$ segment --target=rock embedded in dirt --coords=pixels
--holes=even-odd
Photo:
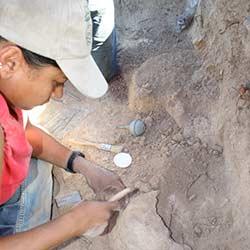
[[[186,50],[172,49],[166,53],[150,58],[139,67],[132,76],[132,80],[129,86],[129,91],[128,96],[130,109],[136,111],[143,112],[147,112],[155,110],[160,107],[165,107],[168,112],[168,106],[179,110],[177,111],[184,115],[184,106],[179,98],[178,94],[182,87],[190,81],[192,72],[197,62],[195,55],[192,52],[192,50]]]
[[[127,144],[136,161],[133,168],[122,173],[122,178],[127,184],[138,185],[145,193],[158,186],[157,179],[151,181],[152,175],[161,176],[160,193],[157,205],[158,211],[171,231],[171,237],[177,242],[186,242],[192,246],[192,250],[250,250],[249,231],[250,227],[249,198],[250,179],[249,174],[250,159],[249,155],[250,149],[250,116],[249,107],[243,107],[236,113],[236,104],[239,94],[237,90],[241,84],[245,84],[250,78],[250,34],[249,15],[250,5],[249,0],[211,0],[201,1],[192,25],[189,30],[179,35],[173,34],[171,27],[174,27],[175,14],[179,12],[185,1],[147,0],[116,0],[119,67],[120,65],[122,74],[121,81],[116,81],[104,102],[97,108],[98,103],[83,99],[82,105],[72,106],[76,112],[73,117],[72,110],[65,115],[73,120],[73,124],[83,127],[80,136],[109,140]],[[109,241],[107,236],[96,238],[90,247],[73,246],[65,249],[118,250],[145,250],[145,245],[150,239],[153,243],[149,247],[154,250],[158,249],[171,250],[176,246],[169,245],[169,234],[162,225],[156,212],[156,199],[146,193],[131,201],[131,215],[125,211],[120,220],[125,223],[119,225]],[[140,138],[128,138],[126,133],[122,134],[112,129],[117,125],[132,119],[140,119],[150,116],[155,119],[145,135],[145,142]],[[171,141],[172,135],[178,133],[179,127],[182,131],[185,139],[178,143]],[[91,152],[92,160],[102,160],[103,154]],[[155,224],[161,232],[157,234],[147,234],[152,228]],[[81,116],[77,115],[79,107],[87,107],[87,112],[82,111]],[[169,114],[174,124],[167,124]],[[142,205],[135,208],[134,201]],[[62,131],[72,130],[72,126],[68,127]],[[57,115],[51,121],[60,120]],[[67,124],[68,120],[63,117],[62,121]],[[130,111],[127,106],[127,93]],[[136,238],[139,229],[141,236]],[[216,148],[216,144],[224,146]],[[168,200],[173,196],[173,202]],[[158,239],[163,242],[158,245]]]
[[[200,226],[199,225],[195,225],[194,228],[194,234],[198,237],[200,238],[202,234],[202,230]]]
[[[175,141],[178,142],[180,142],[184,139],[182,134],[180,133],[176,134],[171,138]]]
[[[158,190],[159,188],[159,177],[157,176],[153,176],[149,181],[149,183],[151,187],[152,190]]]
[[[156,208],[157,198],[158,192],[154,191],[149,193],[143,194],[131,200],[128,206],[119,218],[116,226],[109,236],[110,243],[112,241],[111,248],[113,250],[137,250],[141,249],[146,250],[183,250],[188,249],[187,246],[183,246],[174,242],[171,238],[168,228],[164,226],[163,222],[156,212]]]
[[[134,185],[134,187],[139,189],[142,193],[147,193],[151,191],[152,189],[149,183],[146,183],[141,181],[137,181]]]
[[[243,24],[247,29],[249,33],[250,31],[250,16],[247,16],[244,21]]]
[[[153,125],[153,123],[154,121],[152,117],[148,116],[147,118],[146,116],[145,123],[148,129],[149,128]]]

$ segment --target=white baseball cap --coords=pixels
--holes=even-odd
[[[0,36],[22,47],[38,54],[55,60],[61,69],[74,86],[84,95],[89,97],[96,98],[100,97],[106,93],[108,85],[101,72],[90,54],[92,43],[92,23],[86,0],[0,0]]]

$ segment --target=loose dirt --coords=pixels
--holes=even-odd
[[[180,34],[175,34],[175,23],[176,15],[181,13],[186,2],[180,0],[176,1],[161,0],[145,1],[115,0],[118,43],[118,58],[121,72],[110,84],[110,91],[106,96],[98,100],[91,100],[80,96],[71,86],[67,86],[62,102],[51,102],[37,121],[44,126],[61,141],[69,146],[69,139],[86,139],[91,141],[125,145],[134,159],[132,166],[126,169],[118,169],[113,163],[114,154],[87,147],[71,147],[83,151],[87,158],[118,173],[127,186],[139,187],[140,191],[130,202],[129,206],[120,217],[117,225],[110,235],[92,239],[80,238],[66,243],[58,249],[71,250],[83,249],[94,250],[168,250],[190,249],[197,250],[250,250],[249,231],[250,227],[249,210],[250,204],[249,193],[250,183],[249,172],[250,160],[249,156],[250,144],[248,138],[250,134],[250,122],[249,102],[237,101],[239,94],[236,90],[250,79],[249,66],[250,39],[249,2],[245,0],[215,0],[201,1],[193,24],[190,29]],[[91,199],[95,198],[82,176],[68,174],[56,169],[56,176],[61,178],[62,190],[79,190],[84,199]],[[115,126],[127,124],[134,119],[143,119],[147,126],[144,136],[134,137],[125,130],[117,130]]]

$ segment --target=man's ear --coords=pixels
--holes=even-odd
[[[20,48],[14,45],[7,45],[2,48],[0,48],[0,61],[1,65],[0,70],[0,75],[2,79],[8,79],[12,77],[14,73],[15,73],[25,64],[25,60],[23,56],[22,52]]]

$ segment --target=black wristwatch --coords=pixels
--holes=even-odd
[[[85,158],[85,155],[79,151],[72,151],[72,153],[69,158],[67,162],[67,165],[65,169],[66,171],[72,173],[76,173],[73,169],[73,163],[76,157],[80,156],[81,157]]]

